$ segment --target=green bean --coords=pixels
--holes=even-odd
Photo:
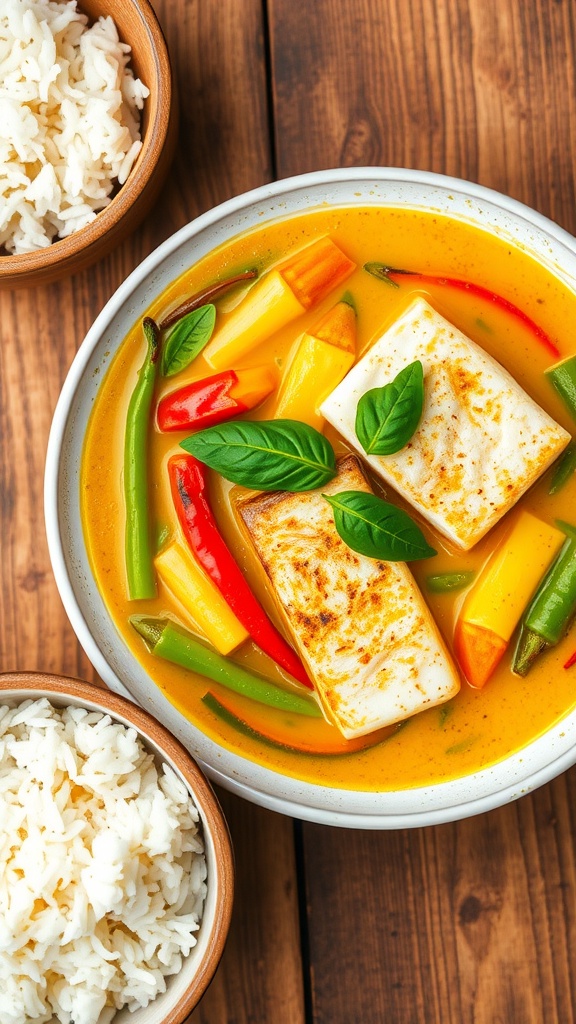
[[[153,565],[153,555],[149,515],[148,474],[148,441],[151,413],[160,347],[158,325],[148,316],[142,323],[147,345],[146,356],[138,374],[138,379],[129,403],[126,422],[124,453],[124,488],[126,511],[125,542],[125,558],[129,600],[140,600],[156,596],[156,583]]]
[[[154,618],[131,616],[130,623],[144,640],[149,650],[155,655],[217,682],[224,686],[256,701],[283,710],[315,717],[322,717],[319,706],[313,698],[287,690],[244,668],[234,661],[211,650],[189,633],[167,618]]]
[[[526,675],[537,656],[545,650],[557,644],[564,636],[576,611],[576,529],[568,524],[558,524],[569,534],[557,558],[544,577],[525,615],[513,662],[513,671],[520,675]]]
[[[545,374],[549,378],[550,382],[562,399],[573,418],[576,420],[576,356],[572,356],[544,370]]]
[[[548,492],[549,495],[553,495],[559,492],[568,481],[576,469],[576,443],[572,442],[566,448],[556,463]]]
[[[449,572],[426,577],[426,587],[432,592],[437,593],[452,592],[465,588],[474,578],[475,574],[473,571],[461,570],[462,571]]]

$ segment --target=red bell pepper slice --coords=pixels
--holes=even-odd
[[[480,285],[464,280],[390,267],[380,264],[371,263],[364,265],[368,272],[398,287],[398,279],[409,277],[412,282],[428,285],[436,285],[445,286],[467,292],[493,304],[513,316],[522,323],[551,354],[559,356],[560,352],[552,339],[535,321],[508,299]]]
[[[191,455],[177,455],[170,458],[168,467],[172,496],[181,526],[194,555],[220,591],[234,613],[258,646],[292,676],[308,688],[314,689],[300,660],[272,623],[255,597],[220,533],[208,501],[205,471],[204,466]]]
[[[576,664],[576,651],[574,651],[570,657],[568,659],[564,665],[564,669],[568,669],[572,667]]]
[[[257,406],[275,389],[275,378],[273,372],[267,367],[255,367],[237,371],[227,370],[193,382],[165,396],[159,403],[157,417],[160,431],[173,431],[203,428],[222,422]]]

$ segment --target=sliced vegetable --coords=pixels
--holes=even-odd
[[[250,269],[222,281],[217,282],[198,293],[190,297],[169,313],[160,323],[160,328],[164,330],[170,327],[187,314],[210,302],[235,285],[235,284],[255,279],[259,272],[255,269]]]
[[[434,556],[437,552],[429,546],[421,530],[405,511],[368,492],[362,491],[342,491],[332,495],[322,495],[333,508],[335,526],[339,535],[352,550],[369,557],[387,561],[413,561]]]
[[[144,640],[149,650],[155,655],[210,679],[255,701],[290,712],[315,717],[323,717],[319,706],[313,698],[289,691],[248,670],[231,660],[209,649],[192,635],[168,618],[151,618],[133,615],[130,620],[132,626]]]
[[[568,669],[572,667],[576,664],[576,652],[575,650],[571,656],[570,656],[566,662],[563,667],[564,669]]]
[[[572,356],[546,369],[545,373],[554,388],[560,396],[574,420],[576,420],[576,356]]]
[[[222,369],[235,364],[248,352],[292,321],[342,283],[355,270],[355,265],[328,236],[311,244],[277,268],[270,271],[253,286],[244,298],[223,320],[205,353],[207,361],[216,369]]]
[[[421,419],[424,402],[424,380],[422,363],[417,360],[403,368],[391,382],[381,387],[371,389],[360,397],[356,413],[355,432],[365,452],[370,455],[384,456],[394,454],[404,448],[415,432]]]
[[[308,688],[313,687],[298,657],[274,626],[255,597],[221,535],[212,512],[208,497],[204,466],[191,456],[172,456],[169,461],[168,468],[173,500],[182,529],[195,557],[218,589],[231,609],[258,646],[292,676]]]
[[[568,534],[560,553],[539,586],[524,618],[513,661],[512,670],[522,676],[527,674],[536,658],[544,651],[558,644],[565,634],[576,611],[576,528],[568,524],[558,523]]]
[[[434,593],[444,593],[456,591],[464,588],[471,583],[475,575],[475,571],[460,570],[462,571],[449,572],[433,575],[426,577],[426,583],[427,589]]]
[[[559,492],[565,485],[573,474],[576,469],[576,443],[571,442],[557,461],[554,470],[548,493],[549,495],[553,495]]]
[[[505,651],[512,635],[543,573],[551,563],[562,546],[564,535],[559,530],[524,511],[518,515],[511,528],[498,546],[466,597],[456,626],[455,637],[455,652],[462,671],[471,685],[478,688],[483,687],[493,673]]]
[[[560,353],[556,345],[549,335],[531,318],[508,299],[478,284],[459,279],[390,267],[385,264],[376,262],[365,263],[364,268],[367,272],[393,286],[398,287],[398,281],[409,278],[412,283],[418,284],[444,286],[467,292],[495,305],[502,310],[510,314],[520,321],[547,350],[557,357]]]
[[[335,476],[336,470],[335,454],[330,444],[323,435],[307,424],[291,420],[234,421],[200,431],[181,442],[182,448],[232,482],[251,488],[265,491],[284,490],[295,492],[309,490],[322,486]]]
[[[236,371],[229,370],[195,381],[165,396],[159,403],[157,417],[161,431],[179,431],[197,428],[205,428],[239,415],[259,405],[275,388],[275,376],[269,367],[263,366]]]
[[[156,582],[153,565],[153,547],[149,514],[148,475],[148,443],[151,410],[160,351],[159,328],[151,318],[144,318],[143,329],[147,344],[146,356],[138,374],[138,379],[130,400],[127,413],[124,448],[124,491],[126,510],[125,535],[125,560],[129,600],[141,600],[154,597],[156,593]]]
[[[180,320],[167,336],[163,350],[162,367],[162,376],[172,376],[184,370],[200,353],[204,349],[211,337],[214,329],[216,313],[215,306],[211,304],[207,304],[189,313]]]
[[[162,550],[155,558],[156,569],[166,587],[180,603],[192,622],[221,654],[227,654],[242,644],[248,637],[248,633],[233,613],[219,591],[198,564],[178,541],[174,541]]]
[[[244,710],[237,707],[228,695],[224,701],[209,691],[202,699],[203,703],[219,718],[242,734],[258,741],[258,743],[307,755],[324,756],[347,755],[374,746],[383,741],[381,736],[348,740],[335,736],[332,741],[323,740],[317,744],[304,741],[295,729],[291,729],[289,725],[282,728],[282,722],[275,728],[267,721],[266,732],[251,725],[246,719]],[[389,738],[396,733],[399,727],[396,728]]]
[[[354,363],[356,347],[356,314],[349,302],[343,300],[338,303],[308,332],[303,335],[281,385],[275,412],[275,417],[298,420],[321,430],[324,421],[317,411],[321,403],[340,382]]]

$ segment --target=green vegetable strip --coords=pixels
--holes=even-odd
[[[155,655],[217,682],[227,688],[261,703],[286,711],[321,718],[321,711],[315,700],[283,689],[205,646],[189,633],[168,619],[133,616],[129,619],[132,626],[144,639],[150,651]]]
[[[466,587],[474,578],[476,572],[463,570],[462,571],[442,573],[444,574],[431,575],[426,578],[427,589],[434,593],[452,592]]]
[[[159,329],[152,319],[146,317],[142,324],[148,347],[144,362],[138,374],[138,380],[129,403],[127,415],[124,452],[124,487],[126,511],[125,542],[125,557],[129,600],[140,600],[156,596],[156,583],[153,565],[153,555],[149,517],[148,474],[148,438],[159,351]]]
[[[553,495],[559,492],[568,481],[576,469],[576,444],[572,441],[564,451],[556,463],[548,493],[549,495]]]
[[[557,644],[563,637],[576,607],[576,539],[571,537],[566,540],[558,558],[542,584],[525,618],[525,626],[545,639],[551,646]]]
[[[551,383],[562,399],[574,420],[576,420],[576,356],[571,356],[563,361],[554,365],[546,370],[545,373]]]
[[[525,615],[513,663],[513,671],[521,675],[526,675],[536,657],[543,651],[557,644],[565,634],[576,611],[576,533],[569,534],[557,558],[543,579]],[[574,530],[574,528],[559,524],[563,528]]]

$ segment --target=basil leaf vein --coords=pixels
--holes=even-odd
[[[335,527],[342,540],[353,550],[363,555],[385,561],[411,561],[432,557],[437,553],[427,542],[421,530],[405,511],[368,492],[360,491],[345,491],[330,495],[323,495],[333,509]]]
[[[191,312],[180,319],[168,334],[163,348],[162,363],[162,373],[164,377],[172,376],[187,368],[194,359],[199,355],[210,339],[215,325],[216,310],[214,304],[206,304]]]
[[[371,389],[360,398],[357,408],[355,426],[356,434],[366,453],[370,455],[391,455],[403,449],[413,435],[421,419],[424,402],[424,379],[422,363],[417,360],[402,369],[392,381],[382,387]]]
[[[196,433],[181,442],[182,448],[232,482],[251,488],[266,491],[284,490],[294,492],[310,490],[323,486],[336,475],[336,463],[334,451],[325,437],[311,426],[298,421],[281,419],[269,421],[229,421]]]

